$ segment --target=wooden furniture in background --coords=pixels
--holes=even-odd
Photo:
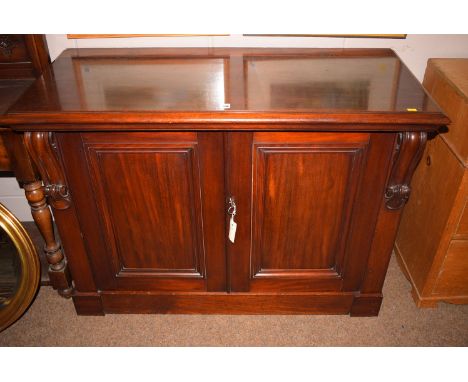
[[[7,110],[30,85],[41,75],[43,70],[48,67],[50,62],[45,35],[16,35],[0,35],[0,115],[4,114]],[[28,154],[22,141],[22,135],[14,133],[8,126],[0,124],[0,176],[12,176],[12,171],[22,175],[18,178],[31,180],[36,179],[37,173],[33,168]],[[44,256],[40,254],[43,267],[41,278],[42,285],[49,285],[49,279],[47,272],[47,262]]]
[[[0,34],[0,79],[37,78],[48,65],[50,61],[46,42],[45,41],[45,35],[25,34]]]
[[[4,114],[7,110],[41,73],[49,65],[49,58],[44,35],[10,35],[1,34],[0,39],[0,116]],[[0,304],[0,331],[12,324],[25,312],[36,295],[41,277],[39,258],[27,232],[22,225],[4,206],[0,204],[0,230],[11,238],[11,242],[14,246],[13,255],[17,260],[17,284],[13,294],[3,298]],[[30,182],[36,179],[37,172],[33,168],[21,135],[13,132],[8,126],[0,123],[0,175],[12,176],[11,171],[15,172],[19,178]],[[1,269],[2,277],[6,277],[12,271],[8,269]],[[48,275],[43,273],[42,278],[44,284],[48,283]],[[44,201],[44,205],[50,215],[50,209]],[[8,256],[6,252],[0,254],[0,256]],[[2,266],[8,263],[3,261]],[[39,185],[43,185],[39,180]]]
[[[5,112],[33,81],[33,79],[37,78],[48,65],[50,61],[44,34],[43,35],[0,34],[0,115]],[[3,135],[7,130],[5,126],[0,126],[0,171],[11,171],[13,166],[8,155],[4,140]]]
[[[410,193],[410,179],[423,151],[427,135],[449,122],[393,51],[386,49],[352,49],[346,50],[201,48],[197,49],[86,49],[65,51],[0,121],[11,126],[16,135],[22,137],[43,185],[16,172],[18,179],[24,182],[36,221],[46,234],[50,227],[50,217],[42,213],[44,200],[51,204],[64,249],[51,238],[47,250],[54,268],[53,286],[66,296],[72,296],[78,314],[126,313],[338,313],[359,316],[378,315],[382,299],[382,288],[402,209]],[[238,224],[234,240],[228,239],[232,218]]]
[[[468,59],[429,59],[423,84],[453,122],[448,127],[448,131],[429,141],[423,159],[423,163],[416,171],[413,181],[413,195],[404,212],[395,247],[398,258],[413,287],[412,294],[418,307],[435,307],[439,301],[455,303],[468,303],[468,121]]]

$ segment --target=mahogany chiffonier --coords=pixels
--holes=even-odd
[[[383,49],[253,49],[227,48],[165,49],[88,49],[64,51],[0,121],[13,129],[16,145],[25,145],[30,158],[17,158],[22,165],[15,174],[23,184],[34,218],[44,235],[52,285],[64,296],[72,298],[78,314],[131,313],[277,313],[378,315],[382,299],[382,288],[401,214],[410,193],[410,180],[424,150],[427,135],[450,122],[392,50]],[[59,231],[60,242],[53,233],[50,206]]]
[[[461,304],[468,304],[468,59],[429,59],[423,83],[427,90],[442,107],[452,121],[447,132],[430,141],[426,148],[421,166],[415,171],[413,196],[403,215],[395,246],[395,251],[402,267],[412,285],[412,295],[418,307],[436,307],[439,301]]]

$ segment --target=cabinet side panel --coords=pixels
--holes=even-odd
[[[401,212],[408,199],[411,188],[411,179],[418,164],[422,157],[426,143],[426,133],[403,133],[398,136],[392,161],[391,169],[389,173],[385,194],[383,199],[376,224],[369,256],[367,263],[366,273],[361,286],[361,292],[366,294],[373,293],[377,294],[381,293],[384,281],[391,255],[401,217]],[[395,193],[395,189],[400,190]]]
[[[72,204],[66,211],[55,211],[54,215],[64,250],[65,254],[67,258],[74,283],[75,289],[81,292],[92,292],[97,290],[90,262],[90,260],[87,255],[87,249],[84,243],[82,231],[78,217],[79,205],[78,201],[80,194],[79,189],[74,189],[72,193],[70,189]],[[61,161],[69,188],[71,189],[70,180],[76,172],[76,168],[66,160],[66,154],[73,152],[76,144],[80,142],[80,137],[78,133],[68,134],[56,133],[57,144],[61,154]]]
[[[355,204],[353,214],[353,218],[350,224],[350,232],[349,255],[346,260],[344,276],[345,280],[343,288],[346,290],[352,290],[356,291],[360,289],[366,270],[366,266],[374,236],[379,212],[384,198],[384,193],[395,142],[395,134],[372,134],[366,162],[364,167],[363,174]],[[382,271],[385,272],[386,268]]]

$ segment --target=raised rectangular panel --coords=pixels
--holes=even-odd
[[[254,138],[253,151],[253,195],[252,199],[253,213],[251,267],[251,276],[255,285],[256,279],[266,279],[290,282],[294,278],[300,283],[306,283],[312,288],[332,290],[341,288],[343,263],[353,205],[362,170],[363,159],[368,140],[367,134],[351,134],[347,136],[330,134],[290,134],[288,138],[281,134],[257,133]]]
[[[97,201],[102,211],[101,217],[105,226],[106,240],[111,250],[114,269],[118,277],[124,277],[129,274],[151,276],[176,275],[199,277],[203,277],[204,269],[200,199],[200,193],[195,191],[200,190],[197,148],[196,143],[153,143],[148,145],[144,144],[134,147],[123,144],[91,144],[87,146],[92,172],[92,184],[96,194]]]

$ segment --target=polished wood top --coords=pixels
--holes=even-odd
[[[400,124],[424,125],[414,129],[428,129],[428,125],[441,126],[449,122],[418,81],[391,49],[255,49],[233,48],[162,48],[158,49],[82,49],[65,51],[28,90],[3,118],[3,122],[13,125],[50,123],[54,124],[189,123],[304,123]],[[57,125],[55,129],[68,129]]]
[[[6,112],[11,105],[18,99],[21,94],[33,81],[32,79],[0,79],[0,115]]]

